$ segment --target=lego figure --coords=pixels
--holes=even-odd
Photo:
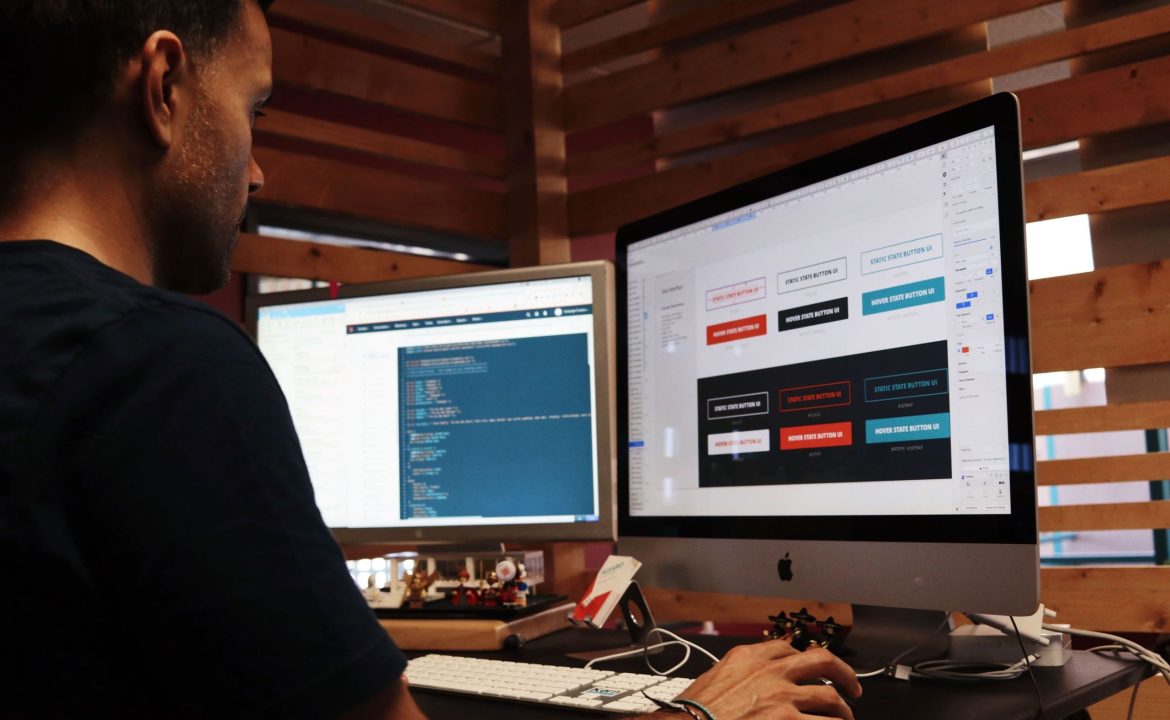
[[[526,607],[529,588],[527,581],[526,583],[527,572],[523,563],[518,563],[517,568],[515,605],[518,607]]]
[[[498,605],[499,599],[499,588],[498,577],[495,571],[489,571],[486,577],[481,581],[480,588],[480,603],[486,607],[494,607]]]
[[[437,572],[430,575],[427,574],[425,567],[418,566],[414,571],[412,575],[406,591],[406,599],[408,607],[417,609],[423,607],[425,600],[427,590],[439,576]]]
[[[496,564],[496,575],[502,583],[499,592],[499,603],[506,607],[510,607],[515,605],[516,595],[516,578],[518,574],[516,565],[510,560],[505,559]]]
[[[458,570],[459,585],[450,592],[450,601],[452,605],[471,605],[478,601],[478,595],[473,588],[468,587],[467,583],[470,578],[470,574],[465,567]]]

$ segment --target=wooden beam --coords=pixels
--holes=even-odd
[[[570,156],[566,170],[570,176],[592,173],[612,168],[703,149],[733,140],[920,93],[1001,75],[1080,55],[1170,33],[1170,7],[1160,7],[1057,33],[1027,39],[975,54],[948,59],[937,63],[811,95],[788,99],[759,109],[677,129],[646,141],[624,144],[586,155]]]
[[[566,53],[562,61],[562,69],[566,74],[586,70],[626,56],[660,48],[672,42],[690,37],[774,10],[796,4],[802,0],[722,0],[717,6],[706,6],[635,31]]]
[[[263,132],[367,153],[371,155],[455,170],[496,178],[503,178],[503,158],[477,154],[464,150],[426,142],[269,108],[258,126]]]
[[[1141,502],[1052,506],[1039,508],[1039,527],[1041,532],[1076,530],[1086,531],[1095,530],[1156,529],[1170,528],[1170,500]]]
[[[647,0],[558,0],[553,10],[553,16],[555,23],[563,29],[567,29],[641,3]]]
[[[1158,481],[1170,479],[1170,452],[1158,452],[1136,455],[1116,456],[1044,461],[1037,463],[1037,483],[1042,486],[1143,481]]]
[[[525,2],[504,2],[502,39],[504,94],[508,99],[506,106],[505,140],[507,155],[507,214],[510,263],[515,266],[568,262],[570,258],[567,209],[567,181],[564,174],[565,138],[561,109],[563,78],[560,69],[560,31],[551,18],[555,0],[529,0]]]
[[[1170,627],[1170,566],[1079,567],[1047,567],[1041,569],[1041,583],[1043,599],[1046,605],[1057,611],[1056,622],[1067,623],[1076,627],[1101,631],[1159,633]]]
[[[509,2],[512,0],[397,0],[400,4],[418,9],[426,13],[444,18],[485,30],[500,31],[500,4]]]
[[[643,177],[572,193],[569,198],[569,225],[572,237],[587,237],[613,231],[621,225],[762,175],[846,146],[934,114],[950,106],[944,106],[899,117],[887,118],[791,142],[761,148]]]
[[[565,90],[565,127],[573,132],[645,112],[662,109],[866,53],[925,38],[993,18],[1043,5],[1045,0],[988,0],[978,3],[957,3],[952,0],[907,0],[895,4],[885,0],[859,0],[805,15],[786,22],[746,32],[733,38],[711,43],[604,77],[583,82]]]
[[[493,130],[501,128],[500,98],[497,89],[491,86],[351,48],[283,30],[273,28],[274,74],[277,81],[391,106],[412,112]]]
[[[477,71],[496,74],[500,71],[499,58],[482,51],[450,44],[437,37],[430,37],[404,31],[397,27],[364,14],[355,12],[316,0],[283,0],[273,5],[269,12],[270,19],[279,22],[283,20],[319,28],[365,41],[372,44],[391,46]]]
[[[1128,430],[1140,430],[1170,428],[1170,402],[1146,402],[1039,411],[1035,415],[1035,434],[1040,435],[1051,435]]]
[[[260,200],[366,217],[388,223],[474,237],[504,238],[503,198],[498,194],[391,173],[381,169],[256,146],[254,154],[265,174],[266,184],[260,195]]]
[[[712,620],[719,623],[748,623],[768,625],[768,616],[777,614],[781,610],[789,612],[798,611],[803,607],[818,618],[833,617],[835,621],[847,624],[852,623],[852,609],[848,603],[824,603],[809,599],[778,598],[727,593],[683,591],[644,587],[644,593],[657,622]]]
[[[1170,326],[1170,263],[1154,262],[1106,268],[1092,272],[1034,281],[1031,285],[1032,364],[1035,372],[1082,369],[1088,367],[1112,367],[1170,362],[1170,334],[1165,329]]]
[[[1170,201],[1170,156],[1150,159],[1027,183],[1025,194],[1026,198],[1027,220],[1031,222],[1087,213],[1095,213],[1161,203]]]
[[[466,273],[494,269],[487,266],[397,252],[345,247],[318,243],[282,239],[247,233],[243,233],[232,257],[232,271],[287,277],[354,283],[405,279]]]

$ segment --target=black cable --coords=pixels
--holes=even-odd
[[[1033,672],[1028,653],[1024,645],[1017,626],[1014,616],[1009,616],[1027,668],[1028,675],[1031,680],[1038,704],[1040,712],[1040,720],[1046,719],[1046,712],[1039,687]]]
[[[1135,684],[1132,692],[1126,719],[1128,720],[1132,720],[1139,688],[1140,688],[1142,683],[1140,682]]]

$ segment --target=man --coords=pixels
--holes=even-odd
[[[271,92],[271,41],[258,0],[5,0],[0,5],[0,62],[6,95],[0,107],[0,466],[0,717],[378,717],[420,718],[403,678],[405,659],[377,624],[350,578],[316,508],[285,400],[261,355],[232,322],[175,292],[204,293],[223,285],[248,195],[260,189],[264,178],[251,153],[251,126]],[[854,696],[861,691],[852,671],[827,653],[798,653],[781,641],[739,648],[686,693],[721,717],[853,717],[834,689],[798,685],[825,676]]]

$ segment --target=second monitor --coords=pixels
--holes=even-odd
[[[612,391],[612,268],[608,263],[594,262],[341,287],[335,298],[320,290],[259,296],[248,309],[253,333],[286,394],[323,518],[341,542],[471,543],[614,538]]]

